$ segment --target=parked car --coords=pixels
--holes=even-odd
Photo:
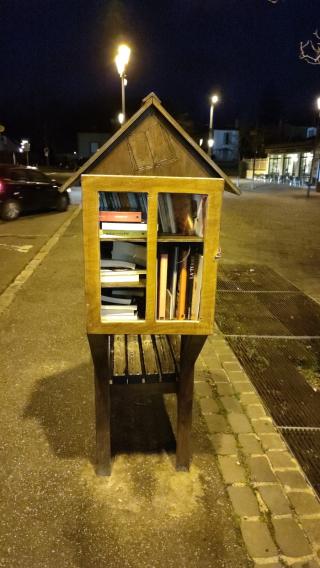
[[[0,165],[0,215],[2,219],[8,221],[16,219],[22,213],[32,211],[38,211],[46,209],[55,209],[60,212],[66,211],[69,205],[70,201],[68,192],[59,192],[59,184],[34,167],[19,166],[7,164]]]

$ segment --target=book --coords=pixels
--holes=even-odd
[[[161,253],[159,260],[160,267],[159,268],[159,276],[158,299],[158,319],[165,319],[166,315],[166,295],[167,283],[168,261],[168,253]]]
[[[190,254],[188,258],[187,271],[187,280],[186,303],[186,319],[191,319],[191,310],[193,291],[193,287],[195,272],[195,256],[194,254]]]
[[[121,209],[128,210],[130,210],[130,205],[127,192],[119,192],[118,195],[119,200],[121,205]]]
[[[136,313],[114,314],[103,314],[102,312],[101,316],[101,320],[102,322],[115,321],[134,321],[138,320],[138,314]]]
[[[147,250],[146,246],[132,243],[128,242],[121,242],[117,241],[113,242],[113,246],[111,254],[113,259],[123,260],[134,263],[141,266],[146,266],[146,256]]]
[[[203,237],[204,233],[204,225],[205,221],[206,211],[207,196],[203,195],[194,195],[193,198],[195,205],[194,231],[195,235]]]
[[[115,273],[110,273],[112,274],[105,275],[107,274],[101,275],[101,283],[115,283],[124,282],[122,283],[131,282],[139,282],[139,275],[137,274],[131,274],[123,275]]]
[[[174,319],[175,317],[176,296],[177,288],[178,263],[179,249],[178,245],[173,248],[173,255],[171,263],[171,280],[170,284],[171,300],[171,304],[169,313],[170,315],[170,319]]]
[[[123,306],[131,304],[132,300],[132,298],[128,297],[129,298],[123,297],[115,297],[114,295],[110,296],[104,295],[102,293],[101,297],[101,301],[110,303],[115,304],[123,305]]]
[[[162,193],[158,195],[158,209],[160,221],[161,231],[165,233],[169,232],[169,224],[167,212],[165,203],[164,194],[163,195]]]
[[[176,226],[177,233],[188,235],[194,235],[194,206],[192,203],[192,194],[183,194],[171,193],[172,204]]]
[[[101,308],[104,312],[109,313],[122,313],[120,312],[127,313],[132,313],[137,310],[137,305],[123,305],[125,306],[117,305],[111,305],[113,306],[107,305],[102,305]]]
[[[173,208],[171,194],[167,193],[168,194],[164,194],[166,205],[166,206],[168,217],[170,232],[173,234],[177,233],[175,217]]]
[[[200,309],[201,291],[202,285],[203,263],[203,255],[197,254],[195,260],[195,272],[194,277],[192,297],[191,310],[191,319],[195,320],[199,320]]]
[[[116,222],[102,222],[101,227],[102,231],[130,231],[134,232],[135,231],[139,232],[143,231],[147,231],[147,223],[120,222],[114,223]]]
[[[134,270],[136,266],[135,263],[130,262],[117,259],[101,259],[101,268],[121,268],[132,269]]]
[[[177,300],[176,315],[177,319],[181,320],[185,319],[186,315],[186,302],[187,280],[187,264],[188,260],[189,252],[188,250],[183,249],[181,253],[181,257],[179,261],[179,265],[180,267],[179,272],[178,283]]]
[[[100,238],[109,238],[111,239],[117,237],[124,237],[128,239],[129,240],[133,239],[140,238],[146,239],[146,235],[147,235],[146,231],[141,231],[133,230],[135,231],[125,230],[101,230],[100,233]]]
[[[145,293],[146,292],[142,289],[126,288],[118,288],[111,291],[112,296],[120,297],[124,300],[129,299],[131,303],[132,298],[138,297],[136,298],[144,297]]]
[[[166,293],[166,302],[165,315],[166,319],[170,320],[174,318],[171,317],[172,301],[172,295],[171,291],[167,288]]]
[[[110,222],[117,223],[115,222],[134,223],[141,223],[142,219],[142,213],[133,211],[101,211],[99,214],[99,220],[105,222]]]

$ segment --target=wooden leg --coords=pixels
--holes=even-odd
[[[110,345],[110,336],[97,334],[87,334],[94,366],[95,382],[95,397],[96,419],[96,471],[97,475],[106,476],[111,474],[111,455],[110,432],[110,394],[109,381],[111,376]]]
[[[194,366],[198,356],[208,336],[181,336],[180,376],[179,378],[178,401],[178,413],[177,436],[176,459],[176,469],[182,471],[188,471],[189,469],[191,454],[190,448],[191,444],[191,439],[192,410],[193,400],[194,376]]]

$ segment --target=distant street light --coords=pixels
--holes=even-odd
[[[219,97],[217,95],[213,95],[211,98],[210,113],[209,129],[208,148],[208,154],[211,158],[213,151],[212,151],[214,144],[214,139],[213,120],[214,108],[215,104],[219,101]]]
[[[123,119],[121,123],[120,118],[119,114],[119,121],[121,125],[125,120],[125,88],[127,84],[126,73],[126,67],[129,61],[131,50],[127,45],[123,44],[118,47],[118,51],[115,60],[117,70],[121,79],[121,91],[122,109],[122,113]]]
[[[28,166],[29,164],[29,159],[30,145],[30,141],[27,139],[22,139],[20,145],[19,152],[22,153],[26,153],[26,160]]]

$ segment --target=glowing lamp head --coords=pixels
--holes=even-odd
[[[320,113],[320,97],[318,97],[317,100],[317,108]]]
[[[218,95],[213,95],[211,98],[211,102],[212,104],[216,104],[219,100],[219,99]]]
[[[208,147],[211,148],[212,148],[214,144],[214,140],[211,138],[209,139],[208,140]]]
[[[124,62],[119,54],[118,54],[115,59],[115,63],[117,68],[117,70],[120,76],[123,75],[123,74],[125,70],[125,66]]]
[[[116,65],[119,75],[121,76],[124,74],[127,63],[128,64],[130,56],[131,50],[127,45],[123,44],[118,47],[118,51],[115,60]]]
[[[125,122],[124,121],[125,118],[123,113],[119,113],[118,116],[118,120],[121,125]]]
[[[118,53],[123,61],[126,66],[128,64],[131,52],[131,50],[127,45],[123,44],[121,45],[120,45],[118,49]]]

